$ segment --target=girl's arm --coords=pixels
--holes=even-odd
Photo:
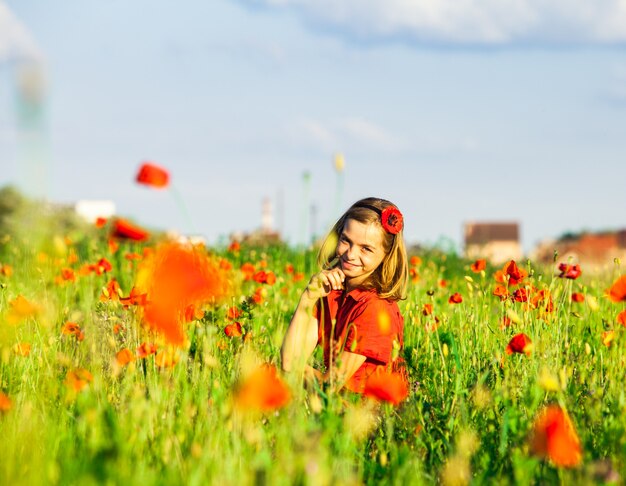
[[[281,347],[282,370],[287,371],[303,371],[309,358],[317,345],[318,335],[318,321],[313,315],[313,308],[319,299],[329,294],[331,290],[342,289],[345,276],[339,268],[325,270],[313,276],[303,293],[291,320]]]
[[[329,372],[324,375],[324,380],[331,382],[331,388],[336,391],[340,390],[366,360],[366,357],[362,355],[350,352],[344,350],[337,358],[337,365],[333,366]]]
[[[309,358],[313,352],[317,344],[318,338],[318,322],[312,314],[317,299],[311,299],[305,290],[293,315],[283,341],[281,348],[281,355],[282,369],[287,372],[292,371],[302,372],[304,369]]]

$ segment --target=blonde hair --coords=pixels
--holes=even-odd
[[[317,260],[320,267],[324,269],[330,269],[336,264],[337,258],[336,250],[338,241],[347,220],[351,219],[364,224],[375,223],[383,234],[383,248],[385,252],[385,256],[379,266],[368,279],[364,286],[366,288],[374,288],[382,299],[400,300],[405,298],[408,284],[408,260],[403,235],[403,230],[396,234],[386,232],[382,226],[380,212],[389,207],[397,207],[392,203],[384,199],[370,197],[355,202],[337,221],[325,239],[319,251]]]

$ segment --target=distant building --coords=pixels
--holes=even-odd
[[[465,224],[465,256],[469,259],[485,259],[495,264],[502,263],[512,259],[517,260],[521,259],[523,255],[519,239],[519,225],[515,222],[469,222]]]
[[[626,259],[626,229],[621,230],[600,232],[595,233],[585,232],[578,234],[570,234],[563,236],[557,240],[550,240],[540,243],[533,253],[533,259],[545,263],[553,262],[556,251],[558,262],[570,261],[591,267],[596,267],[612,263],[615,258]]]
[[[81,200],[75,203],[74,209],[76,213],[89,223],[94,223],[99,218],[103,218],[107,219],[115,215],[116,208],[114,202],[109,200]]]
[[[231,235],[231,240],[246,244],[252,246],[261,246],[274,245],[282,243],[282,240],[279,232],[273,229],[274,222],[273,213],[273,207],[269,198],[265,198],[262,202],[262,206],[261,211],[262,215],[261,220],[261,228],[248,233],[240,233]]]

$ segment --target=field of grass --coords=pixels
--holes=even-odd
[[[268,363],[278,367],[281,341],[300,294],[315,267],[315,251],[282,247],[196,250],[226,278],[223,298],[197,300],[186,311],[182,344],[175,347],[145,326],[141,292],[130,293],[146,275],[142,273],[157,244],[120,240],[110,245],[107,225],[98,232],[55,234],[38,243],[6,234],[0,244],[0,478],[2,484],[437,484],[619,483],[626,472],[625,368],[624,303],[607,298],[607,290],[625,272],[618,262],[601,274],[559,279],[555,266],[541,267],[529,262],[516,262],[523,277],[516,286],[501,268],[470,269],[472,262],[432,250],[413,258],[409,297],[399,305],[405,317],[405,357],[410,377],[409,395],[398,407],[383,401],[304,388],[297,377],[277,375],[254,388],[260,365]],[[548,406],[563,413],[559,421],[545,425],[542,413]],[[270,393],[263,403],[255,403],[256,394]]]

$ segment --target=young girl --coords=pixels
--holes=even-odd
[[[408,276],[407,256],[403,238],[403,217],[397,207],[387,200],[376,198],[367,198],[354,203],[337,222],[325,240],[318,255],[318,263],[323,270],[313,276],[302,294],[283,341],[281,355],[283,370],[302,372],[308,377],[314,376],[329,383],[332,389],[338,390],[344,387],[356,393],[362,392],[368,377],[378,370],[399,371],[402,363],[399,353],[403,346],[403,319],[396,301],[405,298]],[[318,344],[323,346],[325,373],[318,372],[306,363]]]

